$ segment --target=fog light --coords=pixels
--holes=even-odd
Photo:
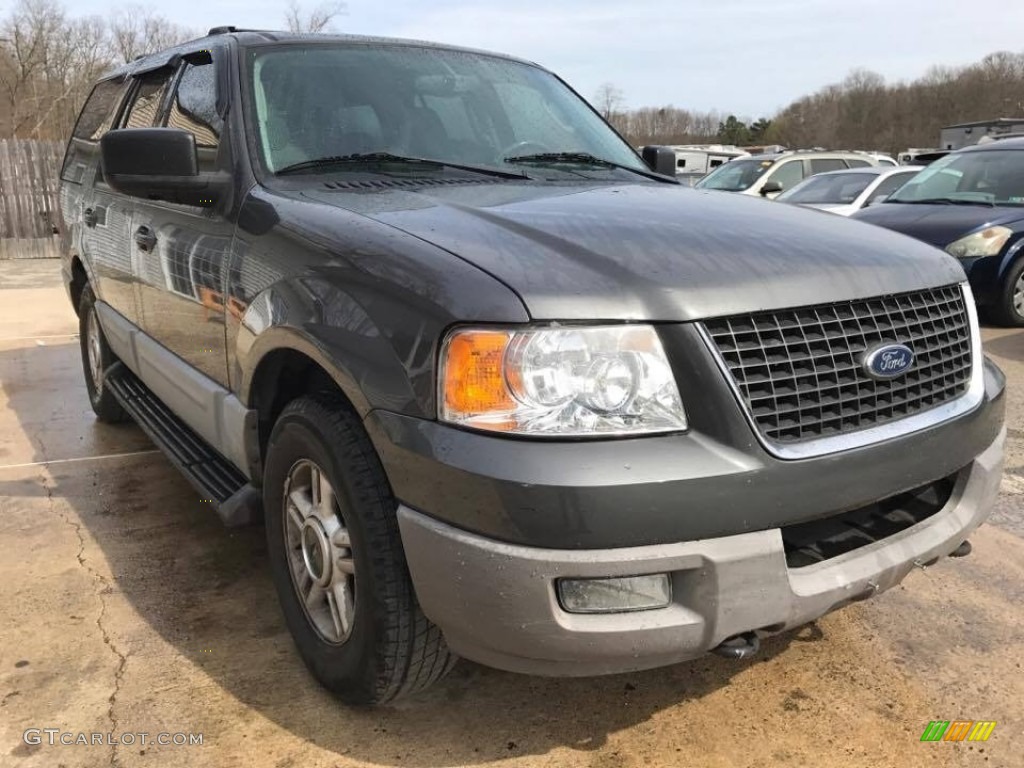
[[[559,602],[566,611],[572,613],[606,613],[650,610],[668,606],[671,600],[671,584],[667,574],[600,579],[560,579],[557,583]]]

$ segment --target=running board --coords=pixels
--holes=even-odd
[[[224,458],[183,422],[121,362],[117,362],[104,372],[104,384],[139,426],[166,455],[200,494],[202,499],[210,502],[228,527],[235,527],[256,522],[262,515],[259,493],[239,470]]]

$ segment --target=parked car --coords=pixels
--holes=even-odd
[[[881,165],[867,168],[854,168],[823,173],[806,179],[777,197],[778,202],[796,204],[828,211],[843,216],[848,216],[863,208],[881,201],[898,189],[923,168],[919,166],[888,167]]]
[[[771,154],[755,155],[730,161],[706,176],[695,185],[698,189],[738,192],[749,195],[758,195],[772,199],[781,192],[794,186],[805,178],[829,171],[859,167],[878,166],[878,160],[866,153],[795,150]]]
[[[878,162],[876,163],[881,166],[895,166],[899,165],[896,159],[887,154],[881,152],[862,150],[854,150],[858,153],[868,155]]]
[[[857,213],[855,218],[910,235],[945,250],[957,258],[967,273],[977,302],[988,309],[992,319],[1004,325],[1024,326],[1024,139],[1004,139],[958,150],[934,161],[883,203]]]
[[[86,390],[100,421],[135,419],[229,524],[264,517],[270,568],[287,626],[313,676],[348,702],[374,703],[422,689],[444,675],[458,654],[501,669],[551,675],[597,675],[673,664],[711,651],[737,658],[755,653],[759,640],[891,587],[917,566],[967,551],[966,539],[988,514],[998,490],[1003,448],[1003,377],[983,355],[969,287],[955,258],[905,237],[790,206],[769,206],[742,196],[697,194],[674,181],[672,151],[649,147],[649,166],[571,89],[544,68],[511,57],[408,41],[226,30],[126,64],[97,84],[77,121],[63,167],[64,277],[79,318]]]

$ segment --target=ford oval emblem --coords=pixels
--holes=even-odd
[[[868,351],[864,359],[864,367],[868,375],[876,379],[888,379],[902,375],[912,368],[914,361],[914,353],[908,346],[901,344],[891,344],[882,345]]]

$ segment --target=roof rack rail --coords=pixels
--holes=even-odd
[[[212,36],[237,32],[238,30],[234,25],[226,25],[224,26],[218,26],[210,28],[208,32],[208,36]]]

